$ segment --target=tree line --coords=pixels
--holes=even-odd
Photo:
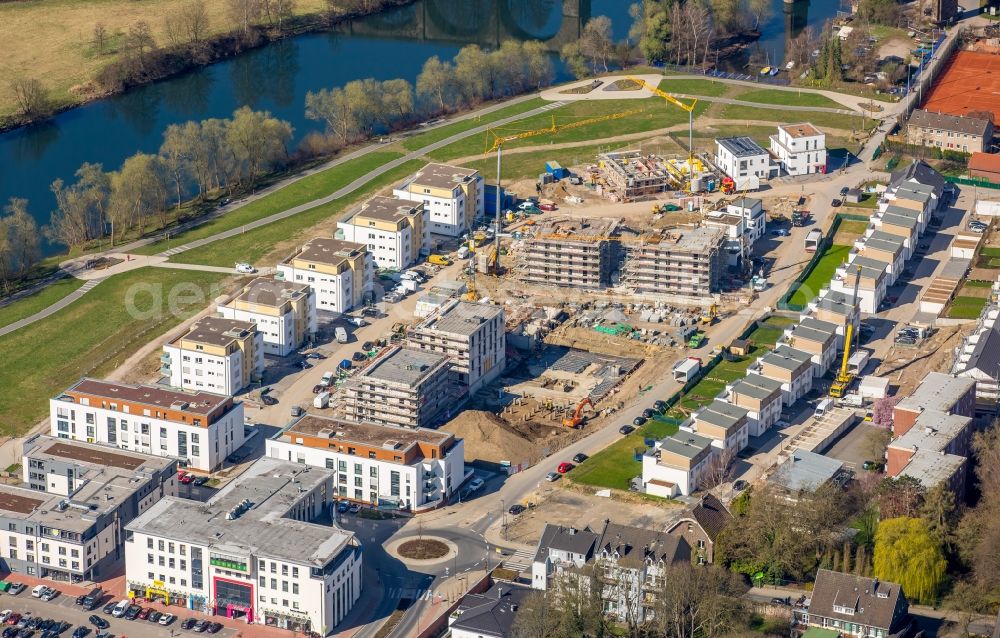
[[[442,61],[436,56],[427,60],[417,78],[415,87],[404,78],[381,81],[371,79],[355,80],[341,87],[311,92],[306,95],[306,117],[324,124],[328,134],[341,145],[369,138],[377,131],[388,132],[410,125],[420,118],[447,113],[465,107],[473,107],[485,101],[512,96],[548,85],[554,78],[555,73],[552,62],[541,43],[536,41],[517,42],[509,40],[493,51],[485,51],[476,45],[469,45],[461,49],[451,61]]]
[[[138,153],[126,159],[117,171],[105,172],[101,164],[84,163],[76,173],[76,181],[69,185],[56,179],[51,186],[57,205],[43,231],[50,241],[76,247],[110,235],[112,242],[121,240],[131,232],[143,233],[151,225],[163,228],[170,222],[169,209],[180,206],[190,196],[200,200],[213,191],[233,192],[250,189],[267,173],[286,164],[289,158],[288,145],[292,136],[291,124],[274,118],[269,112],[242,107],[225,119],[216,118],[170,125],[164,133],[164,140],[157,154]]]
[[[38,227],[28,210],[28,200],[12,197],[0,213],[0,281],[3,285],[4,293],[9,294],[14,281],[26,275],[38,262],[41,257]]]

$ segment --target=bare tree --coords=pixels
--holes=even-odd
[[[760,23],[769,19],[773,10],[771,0],[749,0],[748,5],[749,12],[753,20],[752,29],[756,31],[759,27]]]
[[[205,4],[203,0],[194,0],[180,9],[179,14],[181,27],[188,41],[195,44],[200,44],[206,37],[210,28],[210,19]]]
[[[457,87],[455,78],[454,69],[450,63],[441,61],[437,56],[433,56],[425,62],[421,72],[417,77],[416,86],[417,95],[426,103],[433,104],[440,112],[445,112],[452,106]]]
[[[125,39],[124,52],[127,59],[129,74],[134,76],[145,71],[147,58],[147,53],[155,49],[156,43],[149,24],[145,21],[141,20],[130,26]]]
[[[228,0],[228,11],[231,19],[236,26],[237,32],[244,41],[251,41],[252,29],[261,16],[262,10],[262,0]]]
[[[112,174],[109,206],[110,216],[120,239],[124,237],[129,230],[136,228],[141,235],[152,216],[159,216],[162,226],[166,225],[165,208],[167,185],[167,176],[162,161],[158,156],[138,153],[125,160],[120,170]]]
[[[25,275],[38,261],[40,257],[40,245],[38,228],[34,219],[28,211],[28,199],[11,197],[4,209],[9,222],[7,247],[10,254],[10,263],[13,267],[13,274],[19,277]]]
[[[283,27],[283,23],[294,15],[295,0],[262,0],[262,12],[266,17],[269,24],[280,32]]]
[[[612,25],[610,18],[606,16],[599,16],[589,20],[582,31],[579,41],[579,49],[581,54],[588,59],[592,68],[595,72],[599,69],[608,72],[608,62],[613,52]]]
[[[103,22],[97,22],[94,26],[92,37],[92,42],[97,55],[104,55],[108,37],[107,30]]]
[[[32,118],[45,114],[49,109],[47,92],[41,82],[34,78],[16,77],[8,82],[20,112],[25,117]]]

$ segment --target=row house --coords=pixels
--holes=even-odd
[[[823,376],[835,362],[838,349],[838,340],[835,324],[808,317],[785,329],[783,336],[779,342],[811,354],[814,375],[818,377]]]
[[[811,391],[814,379],[812,357],[810,353],[788,346],[780,345],[771,352],[758,359],[748,370],[778,381],[782,384],[782,397],[784,405],[789,406],[806,394]]]
[[[712,439],[712,445],[720,450],[720,454],[731,459],[735,457],[748,443],[749,431],[748,410],[717,398],[711,403],[696,410],[687,421],[681,427],[681,431],[693,433]]]
[[[680,429],[677,433],[655,442],[653,447],[645,452],[642,459],[642,488],[645,493],[666,498],[672,498],[679,495],[688,496],[697,490],[706,473],[710,471],[718,453],[718,449],[711,438]]]
[[[749,436],[761,436],[780,419],[783,406],[782,399],[782,385],[780,381],[756,374],[749,374],[728,386],[719,399],[726,401],[747,411],[748,432]]]

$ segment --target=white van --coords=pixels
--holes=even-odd
[[[315,396],[313,403],[314,407],[322,409],[329,407],[330,393],[328,392],[321,392]]]
[[[348,336],[346,330],[342,327],[335,327],[335,336],[338,343],[348,343]]]
[[[131,601],[127,599],[122,600],[116,604],[112,611],[112,616],[116,618],[121,618],[127,611],[131,605]]]
[[[828,398],[821,401],[816,407],[814,413],[814,418],[819,418],[825,415],[825,414],[833,405],[833,399]]]

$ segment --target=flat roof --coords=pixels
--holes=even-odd
[[[810,123],[797,123],[793,124],[779,125],[779,128],[785,131],[789,136],[794,138],[805,137],[809,137],[822,135],[824,134]]]
[[[756,207],[762,205],[762,200],[757,198],[740,197],[727,205],[742,208],[747,208],[751,209]]]
[[[868,237],[864,243],[864,247],[895,254],[901,250],[903,245],[901,241],[894,242],[872,237]]]
[[[967,459],[961,456],[952,454],[926,453],[919,452],[914,455],[903,469],[899,472],[898,476],[907,476],[918,480],[925,488],[929,489],[942,482],[949,480],[966,463]]]
[[[48,454],[58,458],[63,458],[95,465],[100,465],[133,470],[143,465],[144,459],[124,455],[102,449],[89,448],[57,442],[50,445],[43,451]]]
[[[332,440],[351,442],[374,447],[382,447],[389,450],[404,449],[415,443],[425,443],[438,447],[454,437],[451,433],[424,428],[412,428],[390,425],[382,425],[349,421],[308,413],[293,421],[273,438],[277,439],[284,435],[291,437],[298,435],[316,437],[328,437]]]
[[[916,419],[913,426],[903,434],[895,439],[889,444],[890,448],[938,453],[946,449],[955,438],[971,427],[972,421],[971,417],[954,414],[949,414],[936,410],[925,410]]]
[[[759,386],[749,383],[742,378],[732,385],[732,392],[750,397],[754,399],[761,400],[768,398],[774,394],[774,390],[769,390]]]
[[[923,212],[909,208],[892,204],[889,204],[883,212],[887,214],[897,215],[914,219],[918,219]]]
[[[758,388],[760,388],[770,393],[781,389],[782,384],[780,381],[754,373],[749,373],[742,378],[742,382]]]
[[[837,328],[836,324],[818,319],[813,317],[806,317],[797,324],[796,325],[813,330],[830,334],[836,334]]]
[[[287,517],[307,493],[332,478],[334,472],[321,468],[262,457],[205,503],[176,497],[164,497],[128,524],[127,529],[133,532],[207,546],[210,550],[241,556],[254,555],[322,568],[354,540],[354,534],[335,526],[295,520]],[[226,518],[243,501],[249,501],[251,506],[232,520]]]
[[[801,339],[821,343],[828,341],[835,332],[825,331],[815,329],[800,323],[795,325],[790,328],[790,334],[793,339]]]
[[[39,493],[33,491],[21,488],[13,488],[5,485],[0,487],[0,511],[11,512],[21,514],[29,514],[43,505],[45,501],[32,496]]]
[[[229,300],[226,305],[239,301],[260,306],[273,307],[279,307],[289,300],[302,295],[308,295],[311,287],[307,284],[262,277],[258,277],[245,286],[242,290]]]
[[[840,471],[843,465],[841,461],[799,448],[795,450],[787,460],[780,464],[770,480],[790,491],[813,490],[819,487],[832,478]]]
[[[889,213],[887,213],[882,216],[882,222],[888,224],[910,229],[915,229],[918,224],[916,218],[907,216]]]
[[[354,379],[373,379],[386,382],[404,384],[410,386],[415,386],[448,362],[447,355],[426,351],[399,347],[390,351],[377,359],[359,375]]]
[[[400,219],[408,217],[415,212],[418,207],[422,206],[422,202],[387,196],[376,196],[363,203],[359,215],[369,218],[397,223]]]
[[[736,424],[748,415],[748,410],[732,404],[724,402],[719,399],[715,399],[712,403],[704,407],[693,415],[697,421],[703,421],[707,423],[728,429]]]
[[[256,323],[210,316],[201,319],[194,323],[186,333],[175,339],[170,343],[177,343],[182,340],[187,340],[202,344],[218,346],[226,346],[249,333],[256,332]]]
[[[911,188],[906,185],[900,186],[894,193],[896,197],[922,203],[927,203],[932,197],[932,192],[925,186],[921,184],[913,184]]]
[[[867,241],[875,240],[889,242],[901,246],[904,244],[904,239],[897,235],[877,229],[868,236]]]
[[[774,365],[792,371],[797,369],[807,362],[810,362],[812,355],[806,352],[787,346],[780,346],[762,358],[765,363],[769,365]]]
[[[198,415],[209,415],[232,402],[231,397],[201,391],[192,392],[151,385],[135,385],[106,381],[84,377],[56,398],[63,399],[71,399],[66,393],[76,393],[104,399],[114,402],[119,401],[186,412]]]
[[[661,440],[660,443],[660,448],[672,453],[691,459],[695,458],[712,445],[712,439],[692,432],[682,431],[678,432]]]
[[[175,462],[172,458],[155,456],[108,446],[77,441],[68,441],[45,435],[40,435],[25,442],[25,455],[36,460],[53,460],[72,463],[79,469],[124,476],[130,478],[165,469]],[[81,474],[85,479],[88,474]]]
[[[619,222],[617,219],[598,218],[586,218],[582,219],[566,217],[552,218],[541,227],[535,237],[536,239],[550,239],[556,241],[571,241],[576,238],[609,237],[616,235]]]
[[[403,182],[400,189],[406,189],[412,184],[434,188],[441,188],[452,189],[457,185],[468,181],[478,175],[479,170],[439,163],[429,163]]]
[[[928,372],[913,393],[898,402],[897,407],[911,411],[934,410],[941,412],[948,412],[958,400],[976,386],[976,380],[935,371]]]
[[[733,137],[719,138],[715,142],[737,157],[747,157],[761,155],[767,155],[767,151],[751,138],[746,136],[737,136]]]
[[[482,324],[486,323],[498,316],[503,316],[503,307],[487,304],[475,303],[461,300],[451,300],[418,325],[416,330],[431,330],[463,336],[469,336],[476,332]]]
[[[296,259],[334,266],[338,265],[350,258],[367,251],[366,245],[333,238],[313,238],[308,241],[298,250],[281,263],[288,263]]]

